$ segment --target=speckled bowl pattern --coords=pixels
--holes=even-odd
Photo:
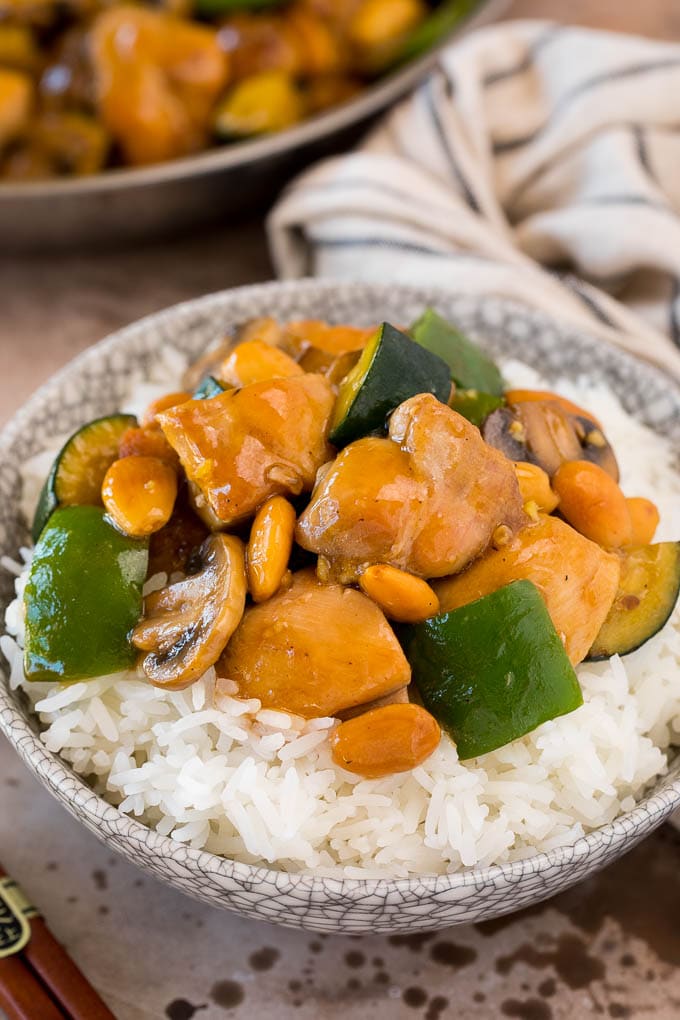
[[[118,332],[80,356],[37,392],[0,435],[0,554],[15,555],[18,546],[27,541],[27,529],[19,514],[20,464],[43,447],[50,437],[117,408],[126,394],[130,369],[147,366],[165,343],[193,357],[232,326],[256,315],[271,314],[282,319],[324,317],[332,321],[368,324],[381,317],[408,323],[427,305],[432,305],[495,355],[513,355],[539,367],[546,377],[589,375],[607,381],[628,411],[680,445],[680,389],[660,372],[575,330],[519,305],[491,298],[482,300],[429,289],[310,281],[254,286],[212,295],[171,308]],[[330,879],[251,866],[192,849],[154,832],[107,803],[40,741],[36,721],[28,712],[24,699],[9,692],[0,666],[0,726],[29,768],[67,809],[106,844],[146,870],[199,899],[254,918],[319,931],[357,933],[425,930],[496,917],[549,897],[616,859],[663,822],[680,804],[680,755],[676,755],[668,773],[632,811],[571,845],[508,864],[468,870],[453,875],[394,880]],[[0,612],[12,596],[11,577],[0,580]]]

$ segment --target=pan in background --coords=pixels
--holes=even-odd
[[[207,151],[201,154],[139,169],[112,170],[89,177],[0,185],[0,246],[3,252],[37,253],[41,251],[85,247],[106,247],[174,233],[195,225],[222,222],[261,210],[273,200],[289,178],[314,160],[343,151],[355,143],[374,118],[416,84],[436,62],[438,52],[454,36],[492,19],[503,5],[505,0],[479,0],[469,15],[461,19],[454,31],[429,51],[360,93],[357,98],[278,134]]]

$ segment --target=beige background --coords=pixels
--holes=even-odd
[[[675,1019],[680,1016],[680,839],[668,827],[600,876],[544,906],[504,922],[454,929],[425,938],[318,938],[239,919],[191,901],[144,875],[111,854],[65,813],[27,773],[5,741],[0,739],[0,859],[43,909],[53,928],[100,990],[120,1020],[259,1018],[313,1020],[374,1020],[518,1017],[522,1020],[580,1020],[591,1017]],[[0,421],[6,418],[36,386],[75,353],[116,327],[176,301],[223,287],[264,279],[271,274],[261,227],[253,222],[130,251],[83,257],[13,259],[0,255]],[[515,0],[511,15],[548,17],[680,40],[680,4],[675,0]]]

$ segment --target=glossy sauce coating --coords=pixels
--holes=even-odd
[[[332,756],[335,763],[346,770],[370,779],[374,779],[397,773],[409,771],[423,763],[438,746],[442,734],[439,725],[432,715],[419,705],[407,703],[390,705],[373,709],[340,724],[331,737]]]
[[[585,658],[611,607],[617,592],[620,573],[620,562],[618,557],[603,550],[557,518],[541,515],[539,522],[524,529],[509,544],[498,550],[491,549],[462,573],[434,584],[443,612],[460,607],[494,591],[515,580],[526,579],[534,582],[543,597],[556,630],[561,637],[573,665]]]
[[[390,417],[389,439],[366,437],[348,445],[319,479],[309,505],[298,521],[296,537],[300,545],[338,564],[387,563],[422,577],[440,577],[461,569],[485,549],[499,524],[507,524],[513,533],[527,522],[512,462],[484,442],[477,428],[431,395],[423,394],[403,402]]]
[[[205,400],[193,400],[162,413],[158,418],[166,438],[178,453],[189,480],[197,490],[196,510],[200,513],[207,511],[214,526],[235,524],[250,516],[269,497],[279,494],[296,494],[312,488],[317,469],[332,457],[326,438],[334,397],[330,384],[320,375],[304,375],[257,383]]]
[[[305,570],[294,574],[291,586],[261,604],[247,609],[242,622],[234,634],[217,666],[218,676],[238,683],[238,697],[259,699],[263,707],[284,710],[303,717],[332,716],[344,710],[376,699],[403,688],[410,680],[410,667],[392,630],[380,609],[361,592],[334,584],[320,584],[313,571]]]
[[[247,569],[249,590],[254,602],[259,603],[271,597],[280,587],[288,567],[293,541],[296,518],[295,510],[291,503],[283,497],[275,496],[268,500],[258,511],[252,524],[247,551]]]
[[[133,456],[116,460],[107,471],[102,487],[102,500],[111,519],[124,534],[139,538],[147,536],[161,529],[171,517],[177,495],[177,473],[166,461],[155,457]]]

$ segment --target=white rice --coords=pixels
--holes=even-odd
[[[44,745],[61,755],[109,801],[175,840],[248,863],[266,862],[284,870],[365,878],[451,872],[467,867],[518,859],[570,842],[632,807],[649,784],[667,769],[667,750],[680,742],[680,610],[657,636],[632,655],[577,667],[586,703],[571,715],[546,723],[522,739],[465,765],[458,761],[455,747],[445,735],[437,751],[414,772],[371,781],[350,774],[332,764],[327,737],[334,719],[305,720],[227,695],[213,704],[214,669],[182,693],[158,690],[130,672],[65,686],[26,683],[22,668],[22,600],[31,550],[21,549],[19,563],[5,558],[2,565],[16,575],[16,600],[6,609],[6,635],[0,637],[0,648],[10,663],[10,685],[24,688],[42,722]],[[680,480],[670,444],[625,414],[614,396],[605,387],[565,382],[555,388],[597,413],[620,457],[623,489],[630,495],[645,495],[655,500],[663,516],[657,540],[680,539]],[[31,510],[51,458],[43,454],[25,467],[25,503]],[[529,367],[507,361],[503,373],[514,386],[545,387],[545,382]],[[129,406],[134,410],[159,393],[158,385],[135,392]],[[178,387],[176,377],[158,378],[161,391]],[[148,582],[149,591],[166,583],[162,574]]]

